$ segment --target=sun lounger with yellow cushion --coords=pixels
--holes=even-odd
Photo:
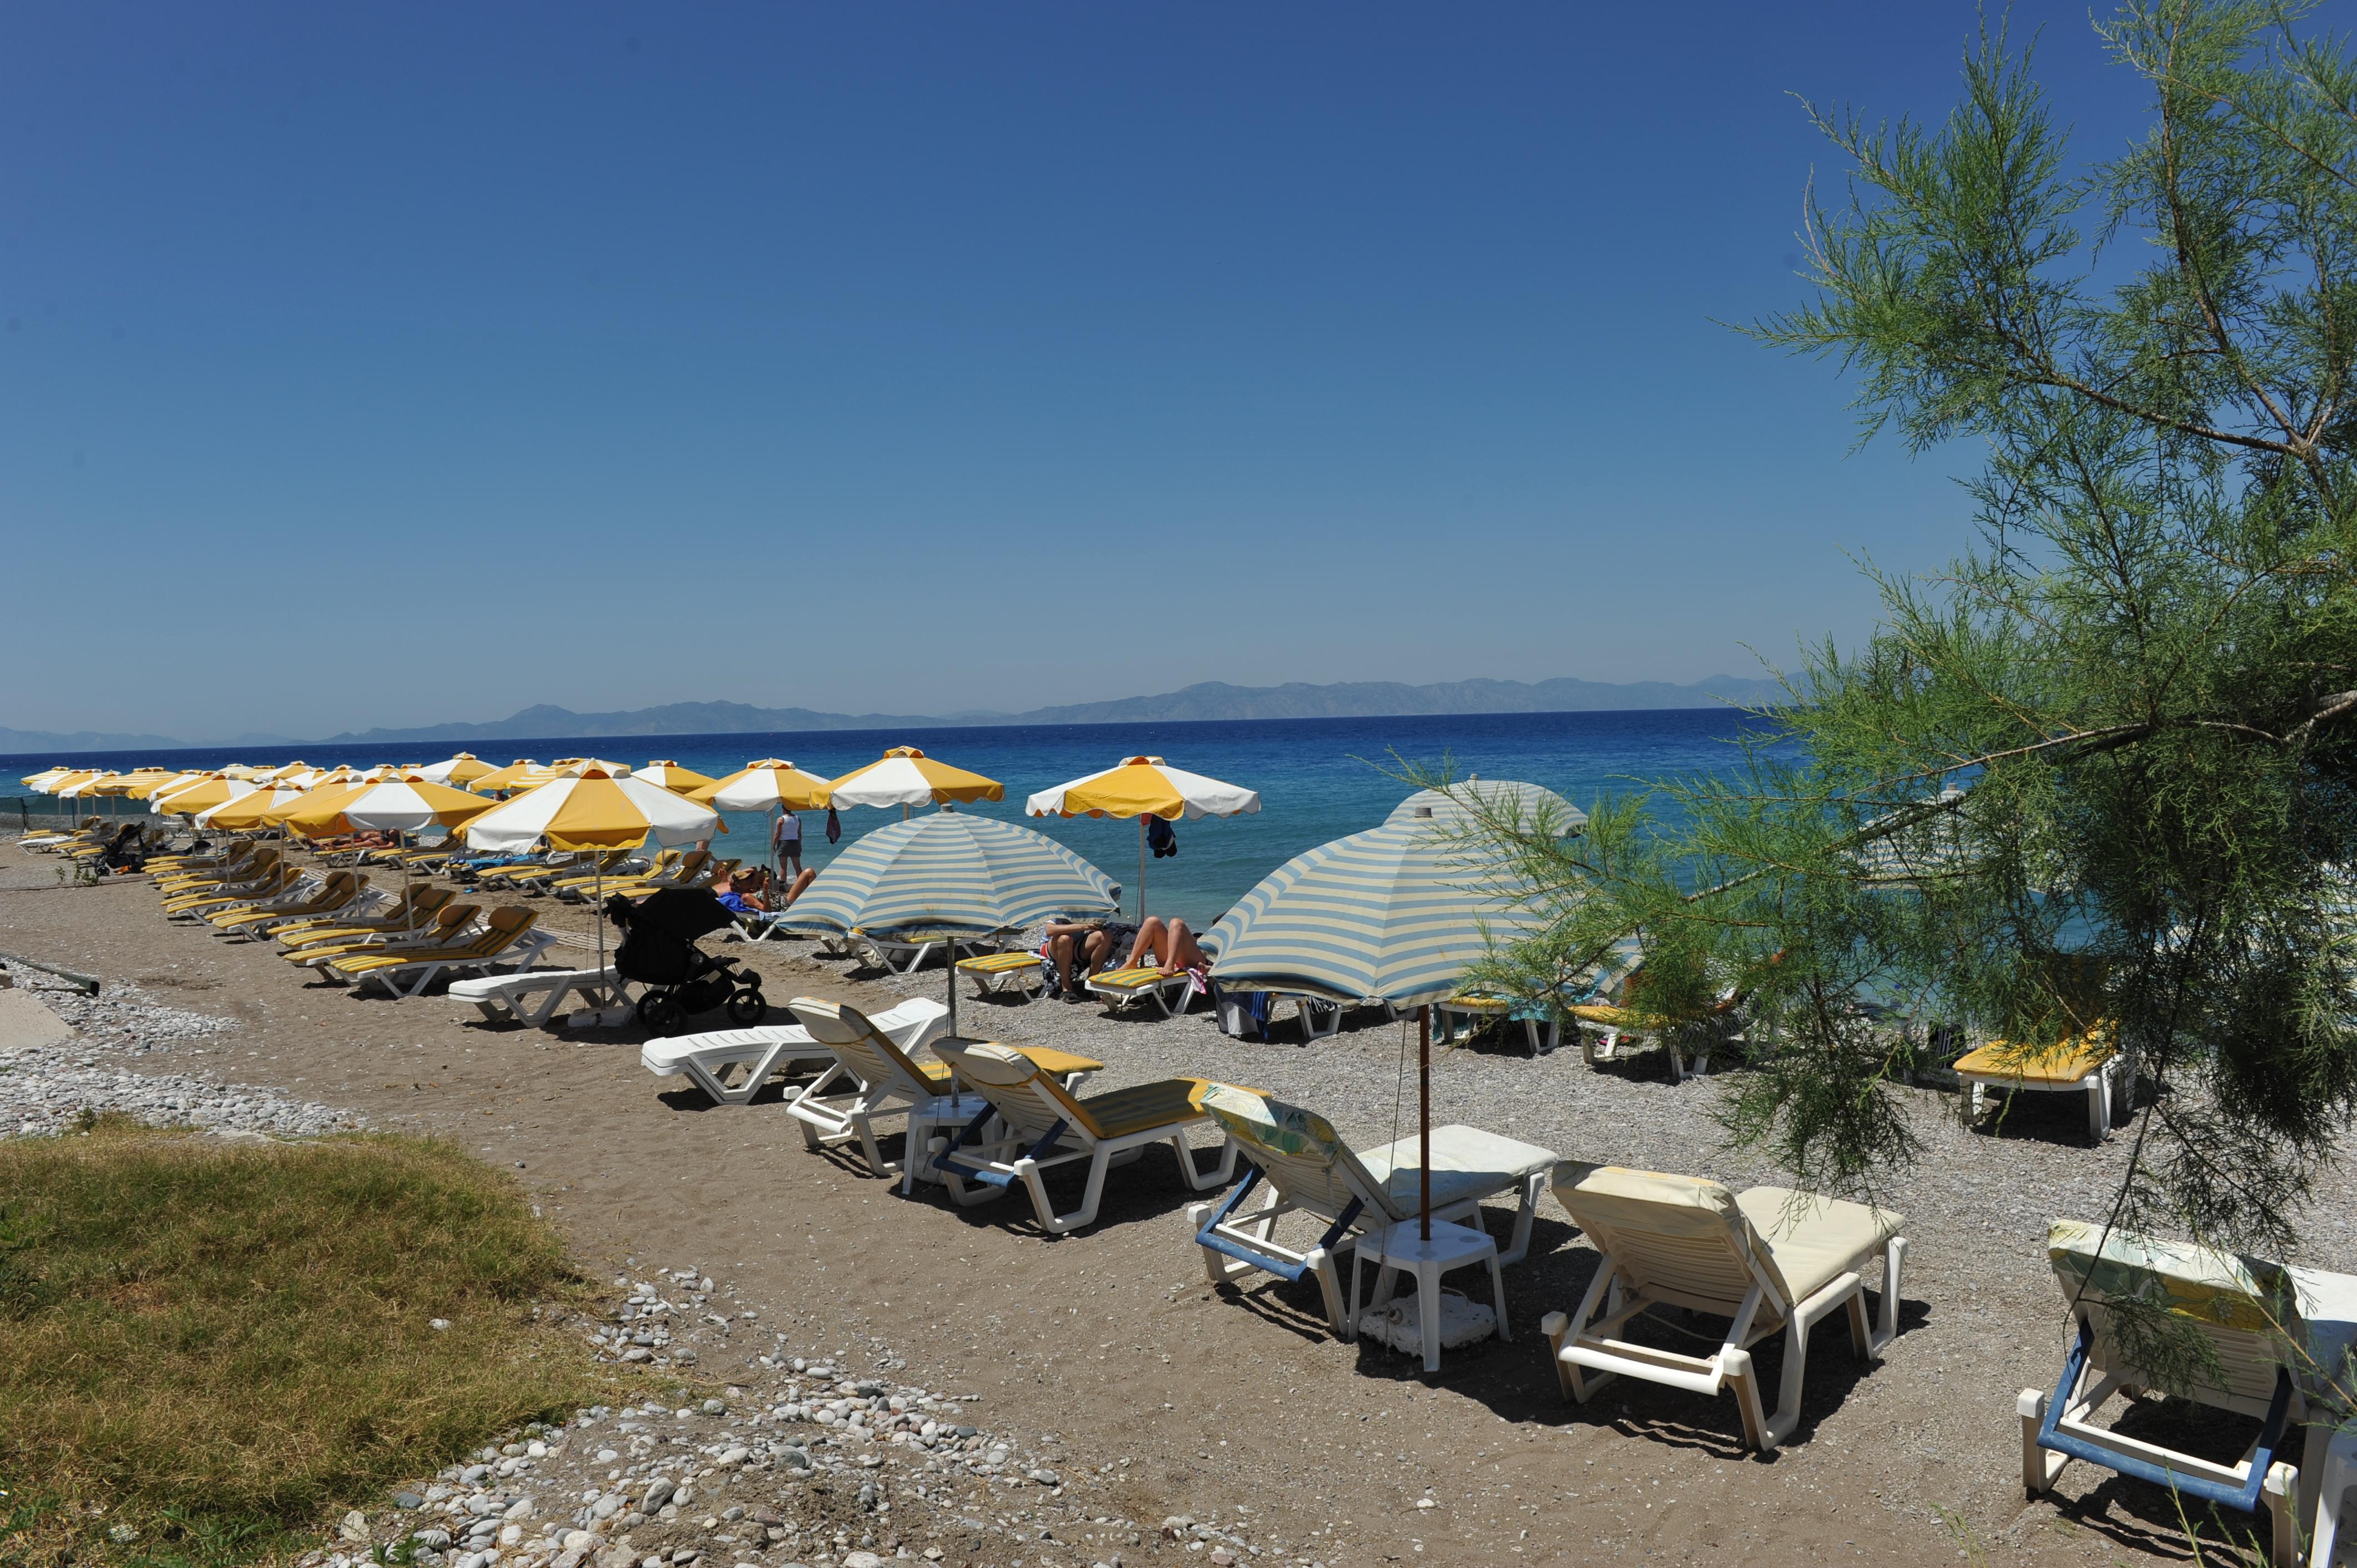
[[[1186,1186],[1199,1191],[1223,1186],[1232,1178],[1238,1151],[1233,1141],[1222,1138],[1219,1157],[1208,1172],[1198,1168],[1186,1135],[1190,1128],[1213,1124],[1200,1100],[1210,1084],[1198,1078],[1171,1078],[1078,1099],[1028,1054],[998,1044],[938,1042],[934,1049],[986,1103],[930,1163],[942,1175],[954,1201],[966,1206],[1000,1197],[1019,1184],[1028,1194],[1039,1224],[1051,1234],[1066,1234],[1092,1223],[1100,1208],[1106,1176],[1115,1157],[1160,1143],[1170,1146]],[[1041,1179],[1049,1169],[1086,1162],[1086,1184],[1078,1208],[1059,1215]]]
[[[1164,1018],[1184,1010],[1196,983],[1189,971],[1168,971],[1150,966],[1110,970],[1086,977],[1085,987],[1090,993],[1104,998],[1115,1011],[1150,1003]]]
[[[892,1035],[855,1007],[811,997],[796,997],[787,1006],[815,1043],[829,1051],[836,1064],[786,1105],[788,1113],[802,1124],[805,1145],[814,1152],[856,1140],[871,1171],[879,1175],[903,1173],[902,1165],[884,1159],[873,1126],[874,1118],[905,1110],[915,1122],[953,1121],[973,1113],[983,1102],[972,1096],[958,1099],[955,1074],[946,1060],[922,1061],[902,1048]],[[1103,1064],[1048,1047],[1029,1047],[1026,1058],[1066,1085],[1076,1084]],[[909,1166],[923,1160],[922,1147],[909,1150]],[[931,1041],[937,1058],[944,1042]]]
[[[479,905],[451,903],[420,918],[415,928],[372,930],[355,935],[324,935],[309,945],[294,948],[281,954],[287,961],[322,971],[332,961],[361,952],[425,951],[438,949],[458,941],[482,913]]]
[[[495,965],[521,967],[530,962],[551,943],[544,935],[535,941],[527,935],[538,918],[531,911],[510,906],[491,911],[481,932],[441,949],[413,953],[391,951],[353,953],[329,961],[325,970],[361,987],[377,983],[396,998],[416,996],[436,979],[465,972],[481,972]]]
[[[1028,1003],[1046,995],[1046,961],[1035,951],[1007,951],[966,957],[956,961],[956,970],[975,982],[977,997],[1006,994],[1010,991]]]
[[[2109,1026],[2099,1024],[2085,1032],[2043,1047],[2024,1047],[1994,1040],[1960,1058],[1953,1066],[1964,1086],[1966,1121],[1976,1121],[1988,1090],[2083,1093],[2086,1096],[2090,1134],[2100,1140],[2109,1133],[2115,1101],[2123,1095],[2125,1082]]]

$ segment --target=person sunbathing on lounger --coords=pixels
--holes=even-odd
[[[1138,929],[1125,966],[1134,970],[1150,965],[1170,974],[1188,970],[1208,970],[1211,961],[1200,945],[1193,932],[1183,919],[1173,918],[1166,922],[1161,917],[1148,917]]]

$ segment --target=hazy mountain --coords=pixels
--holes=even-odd
[[[1208,682],[1162,694],[1043,708],[1019,714],[965,712],[945,716],[829,713],[800,708],[765,708],[734,702],[679,703],[630,711],[580,713],[552,704],[532,705],[502,720],[349,732],[309,742],[266,735],[245,735],[218,745],[281,748],[360,743],[489,744],[547,739],[935,727],[950,725],[1057,725],[1690,708],[1781,702],[1785,694],[1772,680],[1716,676],[1692,684],[1597,682],[1567,678],[1532,682],[1483,680],[1416,685],[1395,682],[1289,683],[1264,688]],[[62,735],[0,729],[0,753],[166,749],[191,744],[161,736],[96,734]]]
[[[188,743],[165,736],[97,732],[63,733],[20,730],[0,727],[0,754],[14,755],[128,750],[141,751],[183,747]]]

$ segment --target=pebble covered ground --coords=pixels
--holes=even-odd
[[[69,1046],[0,1047],[0,1129],[21,1134],[58,1133],[97,1113],[117,1112],[153,1125],[192,1126],[216,1132],[301,1136],[355,1130],[365,1124],[360,1116],[314,1102],[298,1101],[274,1090],[189,1072],[138,1072],[115,1064],[211,1039],[231,1028],[226,1021],[161,1004],[134,985],[107,985],[96,998],[50,983],[26,970],[24,986],[78,1031]]]
[[[1923,1155],[1877,1196],[1907,1214],[1910,1252],[1900,1337],[1878,1365],[1853,1367],[1828,1343],[1813,1357],[1804,1438],[1767,1459],[1731,1447],[1725,1402],[1641,1388],[1578,1409],[1557,1402],[1534,1321],[1577,1300],[1595,1255],[1546,1199],[1530,1261],[1506,1273],[1517,1332],[1417,1379],[1405,1359],[1333,1342],[1301,1289],[1208,1287],[1163,1155],[1122,1180],[1107,1221],[1081,1237],[1043,1245],[1017,1204],[952,1213],[928,1195],[901,1200],[847,1162],[808,1156],[774,1098],[727,1111],[638,1069],[632,1033],[500,1030],[443,1001],[394,1004],[289,984],[264,955],[157,929],[136,888],[53,892],[0,868],[0,912],[55,959],[106,972],[105,1001],[76,1016],[82,1036],[15,1087],[0,1073],[0,1129],[79,1113],[74,1089],[135,1074],[133,1114],[264,1135],[362,1122],[463,1135],[495,1161],[531,1159],[534,1192],[614,1282],[598,1312],[561,1325],[646,1376],[639,1403],[522,1433],[408,1490],[415,1504],[354,1519],[312,1568],[353,1568],[398,1542],[448,1568],[865,1568],[860,1554],[1043,1568],[1170,1559],[1325,1564],[1412,1561],[1920,1561],[1949,1552],[2069,1564],[2184,1559],[2177,1519],[2135,1486],[2069,1473],[2059,1498],[2025,1505],[2015,1480],[2014,1391],[2052,1377],[2065,1329],[2042,1245],[2050,1218],[2100,1214],[2127,1159],[2128,1137],[2092,1142],[2075,1099],[2025,1096],[1999,1126],[1963,1127],[1952,1095],[1907,1090]],[[1253,1084],[1318,1110],[1363,1146],[1415,1130],[1414,1036],[1367,1014],[1333,1039],[1302,1046],[1287,1015],[1269,1043],[1228,1039],[1210,1014],[1111,1015],[1093,1004],[982,1002],[960,998],[962,1034],[1064,1047],[1105,1062],[1091,1090],[1186,1073]],[[1725,1145],[1714,1115],[1728,1079],[1671,1079],[1659,1052],[1589,1067],[1575,1047],[1531,1059],[1515,1036],[1434,1051],[1434,1121],[1470,1122],[1577,1157],[1707,1175],[1740,1187],[1782,1174]],[[941,970],[891,977],[788,943],[729,950],[769,975],[771,1003],[805,992],[882,1006],[895,994],[942,994]],[[2357,1270],[2357,1186],[2336,1165],[2304,1216],[2300,1262]],[[536,900],[544,919],[588,929],[587,912]],[[644,1256],[650,1236],[699,1233],[667,1257]],[[161,1004],[166,991],[239,1017],[213,1018]],[[911,1281],[939,1311],[892,1313]],[[714,1220],[667,1197],[694,1182]],[[235,1088],[236,1061],[283,1088]],[[1057,1324],[1083,1302],[1104,1329]],[[1719,1504],[1698,1512],[1674,1504],[1691,1487]],[[327,1116],[326,1126],[265,1121],[296,1111]]]

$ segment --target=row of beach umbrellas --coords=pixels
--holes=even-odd
[[[795,923],[877,929],[919,926],[985,931],[1021,928],[1055,915],[1111,913],[1121,889],[1072,850],[1014,823],[954,812],[955,804],[1005,799],[1002,784],[904,746],[832,781],[770,757],[716,779],[662,760],[638,769],[589,758],[495,768],[466,753],[424,768],[225,769],[192,774],[154,768],[122,774],[52,769],[25,783],[67,798],[114,793],[227,832],[280,825],[305,835],[451,827],[473,848],[495,852],[685,844],[726,830],[719,810],[805,811],[829,806],[901,807],[905,821],[866,835],[830,865],[794,908]],[[1446,998],[1493,937],[1511,937],[1531,919],[1527,893],[1462,830],[1479,801],[1575,832],[1585,818],[1565,800],[1533,784],[1474,780],[1405,800],[1383,826],[1318,845],[1272,871],[1213,927],[1214,977],[1235,986],[1304,993],[1337,1002],[1412,1006]],[[1030,816],[1135,818],[1139,824],[1139,918],[1144,918],[1146,819],[1188,820],[1258,811],[1256,791],[1135,755],[1113,767],[1028,797]],[[504,802],[477,791],[513,790]],[[909,817],[922,804],[945,810]]]

